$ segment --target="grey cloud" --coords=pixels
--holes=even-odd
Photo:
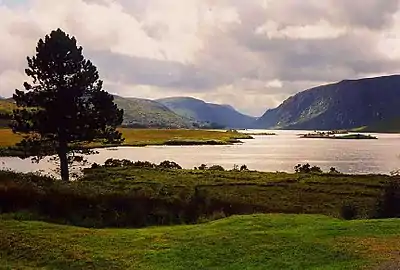
[[[186,65],[178,62],[166,61],[136,57],[131,57],[106,51],[90,51],[85,53],[98,67],[102,75],[109,80],[118,81],[127,84],[147,85],[161,87],[175,88],[185,90],[189,90],[209,89],[222,83],[217,74],[211,74],[206,70],[202,70],[192,65]]]
[[[267,107],[275,106],[277,102],[296,92],[324,83],[365,76],[376,73],[392,73],[400,71],[400,59],[390,58],[377,48],[383,32],[393,25],[393,16],[399,9],[399,0],[276,0],[270,1],[267,9],[263,8],[260,0],[207,1],[207,3],[221,7],[234,7],[238,13],[239,23],[233,23],[225,29],[216,28],[198,35],[203,42],[203,46],[189,63],[160,60],[116,54],[106,49],[118,39],[118,34],[101,35],[97,42],[88,42],[84,49],[85,55],[97,65],[103,79],[125,85],[143,85],[154,86],[160,91],[177,92],[181,95],[195,95],[228,103],[232,102],[243,110],[258,114]],[[334,27],[343,27],[348,31],[337,36],[315,39],[298,39],[287,37],[269,38],[265,35],[256,34],[256,29],[269,21],[274,22],[279,30],[289,26],[303,26],[317,23],[324,20]],[[156,41],[161,40],[169,25],[160,23],[154,24],[146,24],[144,13],[151,12],[151,1],[135,0],[119,0],[124,12],[131,14],[141,23],[141,28],[148,36]],[[39,39],[42,35],[33,22],[28,21],[15,24],[10,28],[14,34],[30,39]],[[67,19],[69,27],[76,33],[80,33],[81,26],[71,13]],[[282,87],[268,87],[268,82],[276,79],[282,81]],[[108,5],[108,0],[84,0],[86,3]],[[86,41],[84,32],[81,39],[77,36],[78,40]],[[0,65],[0,73],[8,68]],[[250,84],[255,80],[260,84]],[[19,63],[12,66],[20,68]]]

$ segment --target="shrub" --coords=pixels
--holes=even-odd
[[[248,171],[248,168],[245,164],[240,167],[240,171]]]
[[[135,168],[156,168],[157,166],[157,165],[148,161],[138,161],[134,162],[131,166]]]
[[[357,210],[355,206],[350,204],[345,204],[341,207],[340,212],[340,217],[346,220],[351,220],[356,218],[357,214]]]
[[[110,158],[111,159],[107,159],[104,164],[105,167],[121,167],[132,166],[133,164],[133,162],[129,160],[125,159],[122,160]]]
[[[378,218],[389,218],[400,217],[400,180],[398,179],[392,179],[387,185],[380,200],[378,201],[377,206],[375,217]]]
[[[295,172],[298,173],[322,173],[322,171],[320,167],[316,166],[310,167],[312,166],[308,163],[307,163],[303,165],[301,164],[299,164],[295,166]]]
[[[329,171],[329,174],[341,174],[335,167],[331,167]]]
[[[208,170],[213,171],[225,171],[225,169],[220,165],[214,165],[210,167],[209,166]]]
[[[207,170],[207,168],[208,168],[206,164],[202,164],[197,168],[200,170]]]
[[[157,167],[159,168],[166,169],[182,169],[182,167],[178,164],[175,162],[166,160],[166,161],[161,162]]]

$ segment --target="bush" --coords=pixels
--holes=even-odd
[[[165,169],[182,169],[182,167],[178,164],[172,161],[169,161],[167,160],[162,162],[156,167],[160,168]]]
[[[135,168],[156,168],[157,166],[157,165],[148,161],[138,161],[134,162],[131,166]]]
[[[377,204],[377,208],[375,216],[377,218],[389,218],[400,217],[400,180],[398,179],[392,179],[387,185],[380,200],[379,200]]]
[[[350,204],[345,204],[341,207],[340,212],[340,217],[346,220],[351,220],[356,218],[357,214],[357,210],[355,206]]]
[[[329,173],[330,174],[341,174],[335,167],[331,167]]]
[[[208,170],[213,171],[225,171],[225,170],[222,166],[218,165],[214,165],[210,167],[209,166]]]
[[[207,170],[208,168],[206,164],[202,164],[197,168],[200,170]]]
[[[322,171],[320,167],[316,166],[310,167],[312,166],[308,163],[307,163],[303,165],[301,164],[299,164],[295,166],[295,172],[298,173],[322,173]]]
[[[248,171],[248,168],[245,164],[240,167],[240,171]]]
[[[133,162],[129,160],[125,159],[122,160],[110,158],[111,159],[107,159],[104,164],[105,167],[123,167],[132,166],[133,164]]]

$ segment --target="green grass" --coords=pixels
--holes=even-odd
[[[343,175],[274,173],[250,171],[243,172],[227,171],[222,172],[194,170],[168,170],[124,168],[102,168],[86,171],[85,177],[81,180],[80,184],[94,186],[98,189],[142,192],[149,196],[157,197],[161,189],[166,192],[172,197],[179,196],[189,197],[195,189],[200,190],[210,199],[239,204],[250,205],[262,212],[295,213],[313,213],[324,214],[339,217],[342,205],[348,203],[356,207],[359,217],[372,217],[375,213],[377,204],[389,182],[393,181],[391,177],[379,175]]]
[[[138,129],[123,128],[119,129],[125,139],[123,146],[135,146],[158,145],[204,145],[209,144],[214,145],[238,143],[240,139],[251,139],[252,137],[248,135],[234,132],[229,132],[206,130],[184,129]],[[7,155],[12,155],[16,151],[11,151],[6,147],[12,147],[22,139],[22,135],[15,134],[9,129],[0,129],[0,155],[6,156]],[[95,142],[84,146],[85,148],[106,147],[110,146]]]
[[[203,224],[195,225],[156,227],[141,229],[89,229],[31,221],[17,221],[4,216],[0,221],[0,269],[183,269],[350,269],[372,269],[387,262],[394,262],[399,259],[400,241],[400,219],[343,221],[323,216],[301,215],[271,215],[236,216]]]
[[[49,181],[33,175],[18,174],[10,172],[0,172],[0,212],[10,212],[27,211],[38,216],[42,220],[49,220],[60,223],[92,227],[105,227],[110,226],[125,227],[129,226],[140,227],[161,224],[195,223],[205,219],[210,219],[237,214],[268,213],[321,214],[337,217],[345,217],[343,210],[350,206],[351,210],[349,218],[361,218],[392,217],[400,215],[400,189],[396,186],[392,186],[393,196],[388,193],[389,183],[399,183],[397,178],[377,175],[361,176],[356,175],[300,174],[251,172],[186,170],[168,169],[148,169],[128,167],[86,169],[84,177],[78,181],[67,183],[59,181]]]

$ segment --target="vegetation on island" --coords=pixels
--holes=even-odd
[[[313,132],[315,133],[311,133],[300,135],[300,138],[313,138],[332,139],[377,139],[377,137],[371,135],[359,134],[352,134],[340,133],[339,134],[347,134],[345,135],[335,135],[338,134],[338,133],[332,132]]]

